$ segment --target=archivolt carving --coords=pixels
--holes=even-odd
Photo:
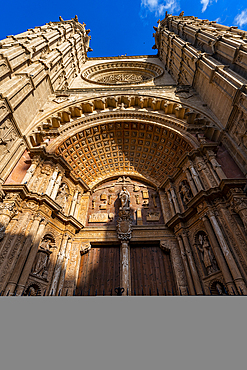
[[[206,116],[201,112],[192,109],[189,105],[181,104],[178,102],[160,98],[148,96],[122,95],[111,96],[96,98],[86,101],[78,101],[76,104],[72,103],[48,116],[41,122],[37,122],[37,127],[30,135],[31,145],[36,146],[52,138],[63,135],[62,140],[74,133],[81,126],[90,125],[95,124],[96,120],[102,121],[130,119],[152,121],[163,125],[167,123],[171,126],[180,130],[186,131],[195,130],[199,131],[203,129],[205,132],[205,126],[212,128],[215,125],[210,118]],[[50,147],[51,151],[55,146],[57,141],[55,140]],[[191,137],[196,146],[197,141]]]

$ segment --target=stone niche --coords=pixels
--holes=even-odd
[[[87,226],[96,226],[109,225],[116,226],[120,204],[119,194],[123,186],[126,187],[130,195],[130,202],[131,216],[133,220],[133,225],[142,225],[163,224],[164,222],[160,202],[159,195],[155,188],[143,182],[137,181],[127,177],[120,177],[117,179],[106,182],[98,186],[94,191],[90,198],[87,220]]]

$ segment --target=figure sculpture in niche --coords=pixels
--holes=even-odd
[[[216,271],[218,270],[216,261],[211,250],[211,247],[207,237],[205,234],[199,234],[198,237],[198,243],[197,247],[198,249],[201,253],[201,258],[207,272],[207,274],[211,274]]]
[[[51,246],[52,248],[51,243],[52,242],[51,238],[46,236],[42,241],[36,256],[32,270],[32,274],[40,277],[45,279],[47,278],[48,270],[48,265],[50,257],[51,252],[50,250]]]
[[[69,193],[68,187],[64,182],[59,189],[58,192],[56,199],[56,201],[62,208],[64,210],[66,203],[68,199]]]
[[[186,181],[183,181],[180,185],[179,190],[181,197],[183,203],[185,204],[189,202],[192,198],[192,194],[189,186]]]
[[[223,289],[220,283],[217,282],[215,286],[219,295],[226,295],[223,291]]]
[[[119,197],[121,202],[121,206],[122,210],[128,209],[129,207],[130,199],[130,195],[126,187],[124,186],[123,185],[121,192],[119,193]]]

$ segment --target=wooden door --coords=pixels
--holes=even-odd
[[[169,253],[162,251],[158,245],[139,245],[137,246],[131,246],[130,250],[131,280],[131,289],[132,295],[150,295],[154,296],[161,295],[177,295],[175,284]]]
[[[76,295],[90,296],[101,295],[115,295],[115,288],[119,287],[120,281],[120,251],[119,246],[95,246],[97,247],[92,247],[90,251],[82,256],[80,265],[78,281],[77,286]]]

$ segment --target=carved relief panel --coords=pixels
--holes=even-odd
[[[164,223],[159,196],[158,192],[150,186],[135,180],[128,178],[120,177],[119,179],[110,181],[99,186],[90,197],[87,221],[87,226],[108,225],[116,225],[116,221],[119,215],[119,207],[121,207],[120,197],[119,196],[124,186],[129,194],[129,204],[132,220],[133,218],[133,225],[139,225],[162,224]]]

